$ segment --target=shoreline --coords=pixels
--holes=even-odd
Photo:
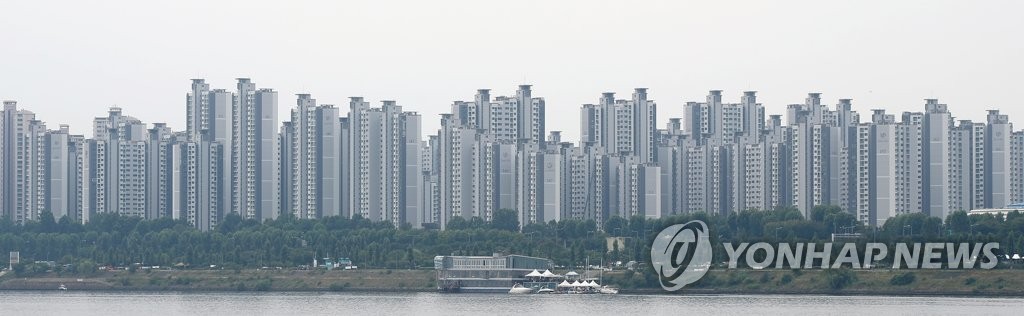
[[[618,295],[649,296],[813,296],[836,297],[939,297],[962,298],[1024,298],[1024,294],[1016,293],[984,292],[980,293],[970,292],[945,292],[941,291],[927,292],[878,291],[840,291],[836,292],[820,291],[801,292],[796,291],[756,292],[746,292],[725,290],[721,291],[713,290],[709,291],[697,290],[674,292],[666,292],[659,289],[635,289],[633,290],[622,290]],[[397,288],[355,288],[337,291],[318,289],[273,289],[265,291],[241,291],[226,289],[182,289],[168,288],[164,289],[138,288],[82,289],[77,290],[71,289],[65,291],[49,288],[22,288],[6,287],[0,289],[0,293],[11,292],[54,292],[58,293],[75,292],[120,293],[178,293],[189,294],[212,293],[262,294],[283,293],[350,293],[363,294],[386,293],[436,293],[453,296],[494,295],[503,293],[441,293],[436,290]],[[597,294],[591,294],[599,297],[603,295]],[[554,297],[559,294],[549,294]]]
[[[113,271],[88,276],[60,275],[52,273],[26,277],[7,275],[0,277],[0,293],[8,291],[45,291],[62,292],[57,288],[63,284],[71,291],[132,292],[168,292],[191,293],[214,292],[242,293],[278,292],[328,293],[333,292],[362,293],[437,293],[433,270],[399,270],[367,269],[354,271],[292,270],[254,270],[236,271],[214,270],[163,270],[143,272]],[[659,288],[641,287],[619,289],[622,295],[706,295],[883,296],[1024,298],[1024,282],[1019,282],[1024,271],[1016,270],[891,270],[857,271],[857,280],[845,288],[835,290],[829,287],[821,271],[761,270],[743,270],[739,271],[713,271],[710,281],[718,280],[719,284],[711,283],[685,288],[676,292],[666,292]],[[907,285],[889,285],[892,276],[913,271],[918,276],[917,281]],[[610,285],[617,285],[616,279],[627,278],[621,273],[605,274]],[[455,293],[451,295],[472,295],[475,293]],[[780,279],[791,279],[782,283]]]
[[[772,292],[756,291],[708,290],[695,289],[685,290],[678,292],[666,292],[659,289],[634,289],[636,290],[620,291],[621,294],[638,295],[705,295],[709,296],[718,295],[733,295],[742,296],[755,295],[760,296],[767,295],[790,296],[875,296],[886,297],[890,296],[911,297],[962,297],[993,298],[1024,298],[1024,293],[990,292],[970,292],[948,291],[912,292],[889,290],[853,291],[776,291]]]

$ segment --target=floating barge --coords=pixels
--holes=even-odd
[[[533,282],[525,276],[535,270],[548,270],[554,268],[554,262],[549,259],[517,255],[509,255],[495,254],[491,256],[435,256],[434,263],[436,273],[438,290],[442,292],[487,293],[508,293],[510,288],[518,284],[528,287],[555,288],[558,283],[550,282]]]

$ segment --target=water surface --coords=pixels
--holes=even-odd
[[[849,296],[752,295],[711,295],[689,296],[653,295],[527,295],[481,294],[395,293],[344,293],[273,292],[263,293],[241,292],[146,292],[140,293],[108,292],[0,291],[0,315],[291,315],[554,315],[751,315],[778,314],[799,315],[855,314],[866,315],[952,315],[985,314],[1020,315],[1024,310],[1024,298]]]

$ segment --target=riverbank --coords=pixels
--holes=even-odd
[[[9,274],[0,277],[0,290],[56,290],[63,283],[70,291],[85,290],[122,291],[295,291],[318,292],[341,291],[364,292],[436,292],[435,274],[433,270],[405,270],[361,269],[357,270],[177,270],[118,271],[101,272],[88,276],[60,275],[49,273],[26,277],[20,277]],[[983,296],[1024,297],[1024,270],[892,270],[879,269],[840,272],[821,270],[711,270],[701,281],[678,292],[683,295],[753,294],[834,295],[955,296]],[[622,287],[621,294],[667,294],[658,287],[649,287],[642,274],[619,271],[604,273],[605,283]]]
[[[436,291],[434,270],[384,270],[368,269],[364,270],[176,270],[117,271],[101,272],[88,276],[60,275],[49,273],[28,277],[8,276],[0,279],[0,290],[56,290],[62,283],[70,290],[178,291],[413,291]]]
[[[745,294],[855,295],[934,296],[975,296],[1024,297],[1024,270],[893,270],[885,269],[863,270],[819,270],[815,269],[799,270],[744,270],[711,270],[697,283],[686,287],[677,293],[682,294]],[[605,281],[626,285],[621,293],[652,294],[666,293],[657,287],[629,287],[630,284],[639,284],[645,281],[640,274],[605,274]]]

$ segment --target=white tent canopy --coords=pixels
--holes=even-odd
[[[554,277],[557,275],[553,274],[550,270],[545,270],[541,275],[541,276],[551,278],[549,277]]]
[[[557,287],[571,287],[572,285],[568,282],[565,280],[562,281],[562,282],[557,285]]]
[[[578,276],[579,274],[574,271],[571,271],[567,273],[566,272],[565,276]]]
[[[601,286],[598,283],[592,280],[591,280],[587,282],[587,285],[593,288],[598,288]]]
[[[527,274],[526,273],[526,277],[542,277],[543,275],[537,270],[533,270],[533,271]]]
[[[585,285],[577,280],[578,281],[574,281],[571,285],[574,287],[580,287],[585,286]]]

